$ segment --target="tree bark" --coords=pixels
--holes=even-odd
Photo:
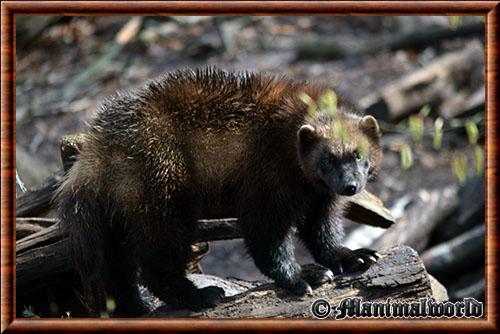
[[[171,310],[144,290],[144,295],[155,310],[147,316],[153,317],[228,318],[262,318],[281,317],[308,318],[312,317],[311,306],[314,301],[320,298],[327,300],[333,305],[337,305],[343,299],[349,297],[361,297],[366,301],[385,302],[389,297],[393,302],[414,300],[424,297],[432,297],[439,301],[447,300],[447,295],[443,287],[428,275],[416,252],[409,247],[399,246],[384,251],[379,261],[364,272],[340,274],[335,277],[332,283],[328,283],[314,290],[311,296],[299,297],[293,296],[269,282],[249,282],[236,279],[222,279],[217,277],[205,275],[189,275],[195,284],[200,287],[211,285],[219,286],[225,290],[226,295],[221,304],[209,309],[197,312],[181,310]]]

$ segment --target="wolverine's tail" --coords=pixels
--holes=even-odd
[[[98,316],[106,312],[106,283],[109,279],[109,265],[111,249],[111,234],[109,221],[110,213],[107,209],[105,201],[99,196],[99,188],[95,181],[80,173],[77,162],[69,172],[65,180],[57,191],[55,199],[58,206],[58,211],[63,231],[68,237],[68,245],[72,263],[79,273],[82,280],[83,291],[86,306],[91,315]]]

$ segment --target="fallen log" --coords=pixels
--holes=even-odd
[[[311,303],[320,298],[325,299],[334,305],[347,297],[361,297],[366,301],[385,302],[389,297],[393,302],[414,301],[424,297],[433,298],[437,301],[444,301],[448,299],[446,290],[440,283],[427,273],[416,252],[407,246],[396,246],[381,252],[380,260],[364,272],[346,273],[335,276],[332,282],[326,283],[314,290],[311,296],[297,297],[277,287],[270,281],[256,281],[252,282],[231,278],[226,279],[208,275],[191,274],[187,276],[200,288],[214,284],[224,289],[226,297],[215,307],[197,312],[182,310],[171,310],[155,297],[143,286],[139,286],[142,297],[150,307],[149,317],[202,317],[235,318],[290,317],[311,317]],[[51,316],[60,317],[70,310],[72,317],[85,316],[79,295],[73,288],[79,284],[68,274],[61,274],[60,278],[52,276],[50,280],[43,280],[39,283],[46,287],[46,291],[67,291],[67,295],[57,300],[56,311],[49,310],[38,299],[36,310],[44,317]],[[33,304],[34,300],[28,295],[20,296],[18,287],[18,312],[22,311],[24,306]],[[310,264],[302,267],[307,272],[314,272],[317,265]],[[59,266],[53,266],[52,270],[59,270]],[[45,264],[50,265],[49,260]]]
[[[332,39],[328,40],[322,39],[310,40],[303,43],[299,44],[295,52],[295,60],[335,60],[349,57],[371,55],[375,53],[386,51],[409,50],[421,49],[448,39],[457,38],[462,38],[475,36],[484,37],[485,29],[485,25],[482,21],[459,26],[455,29],[448,27],[434,27],[422,31],[421,29],[395,35],[388,38],[385,36],[373,39],[356,41],[351,38],[348,40]]]
[[[462,289],[453,292],[453,295],[449,298],[454,301],[461,301],[465,298],[474,298],[479,301],[484,301],[485,297],[485,281],[484,277]]]
[[[398,224],[394,225],[382,234],[370,247],[376,249],[383,249],[391,245],[400,244],[404,244],[414,248],[418,251],[425,249],[432,232],[436,225],[458,208],[459,203],[457,186],[452,185],[442,189],[427,190],[421,189],[414,197],[403,217],[398,220]]]
[[[40,288],[39,283],[43,281],[46,277],[64,273],[73,269],[69,260],[69,251],[67,238],[60,226],[57,219],[49,218],[44,218],[37,221],[43,221],[50,226],[21,239],[16,242],[16,283],[18,295],[24,295]],[[196,241],[192,246],[192,254],[187,266],[188,272],[201,272],[201,270],[197,265],[201,259],[208,251],[208,241],[233,239],[241,237],[241,233],[237,225],[237,220],[233,219],[222,219],[220,220],[201,220],[199,223],[199,228]]]
[[[461,271],[472,269],[479,264],[484,264],[485,252],[485,229],[484,223],[447,242],[435,246],[425,251],[421,257],[424,264],[428,271],[439,279],[444,280],[449,280],[454,278],[454,274]]]
[[[366,301],[385,302],[388,298],[395,302],[406,301],[414,301],[425,297],[434,298],[438,301],[447,300],[447,296],[444,288],[428,275],[416,252],[407,246],[397,246],[382,252],[380,260],[364,272],[346,273],[335,276],[332,283],[327,283],[313,291],[311,296],[299,297],[293,296],[268,281],[258,282],[249,282],[236,279],[222,279],[217,277],[205,275],[189,275],[197,286],[202,287],[209,285],[216,285],[225,290],[226,295],[221,304],[209,309],[201,311],[172,310],[165,306],[146,291],[143,294],[155,310],[147,316],[152,317],[229,318],[263,318],[280,317],[311,318],[311,304],[319,298],[325,299],[333,305],[339,304],[342,299],[349,297],[361,297]]]
[[[49,244],[28,250],[21,254],[16,252],[16,295],[21,296],[54,284],[55,280],[47,280],[47,277],[61,275],[71,270],[67,239],[61,239]]]
[[[381,120],[388,121],[397,121],[420,109],[423,105],[439,106],[442,102],[455,96],[465,87],[473,91],[480,88],[483,80],[472,80],[475,82],[469,82],[471,78],[480,78],[484,70],[484,47],[479,41],[472,41],[462,50],[448,53],[438,58],[425,67],[407,75],[396,81],[387,85],[377,92],[360,99],[358,106],[366,112]]]
[[[16,198],[16,217],[26,217],[43,216],[52,209],[52,203],[51,203],[54,192],[64,177],[64,171],[59,171],[49,177],[39,186],[22,194]]]
[[[45,228],[53,224],[55,221],[48,219],[32,217],[30,218],[16,218],[16,240],[19,240],[25,237],[34,233],[39,232]]]
[[[474,298],[479,301],[483,301],[484,303],[485,297],[485,281],[484,274],[485,276],[484,266],[478,274],[480,275],[478,278],[476,274],[473,281],[472,279],[468,285],[458,288],[454,286],[450,287],[449,299],[452,301],[460,301],[466,298]]]
[[[459,189],[459,198],[460,202],[456,211],[447,218],[441,221],[432,232],[431,241],[431,245],[439,244],[458,236],[477,225],[483,223],[485,220],[485,191],[484,176],[474,177],[468,178],[466,184]]]
[[[57,219],[51,219],[34,217],[24,218],[18,217],[16,220],[16,240],[20,240],[28,236],[41,231],[57,222]]]
[[[485,98],[486,90],[484,85],[483,85],[473,92],[465,91],[461,92],[451,99],[445,102],[441,105],[439,109],[439,113],[444,119],[449,120],[455,118],[459,118],[470,117],[477,113],[485,110]]]

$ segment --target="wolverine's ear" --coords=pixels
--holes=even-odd
[[[361,129],[370,139],[374,141],[378,141],[380,138],[380,129],[378,124],[376,120],[373,116],[369,115],[366,116],[365,116],[359,121],[359,125]]]
[[[376,120],[373,116],[368,115],[363,117],[359,122],[360,129],[364,132],[371,142],[370,144],[371,148],[371,164],[370,168],[368,172],[369,176],[369,180],[374,179],[380,167],[380,163],[382,154],[381,143],[381,138],[380,129]]]
[[[306,145],[315,142],[318,137],[316,131],[316,130],[312,125],[308,124],[301,126],[298,132],[299,140],[301,144]]]

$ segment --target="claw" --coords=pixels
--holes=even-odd
[[[376,258],[373,256],[369,256],[368,258],[371,262],[376,263],[377,262],[377,258]]]
[[[357,258],[358,265],[359,264],[363,264],[366,262],[361,258]]]

